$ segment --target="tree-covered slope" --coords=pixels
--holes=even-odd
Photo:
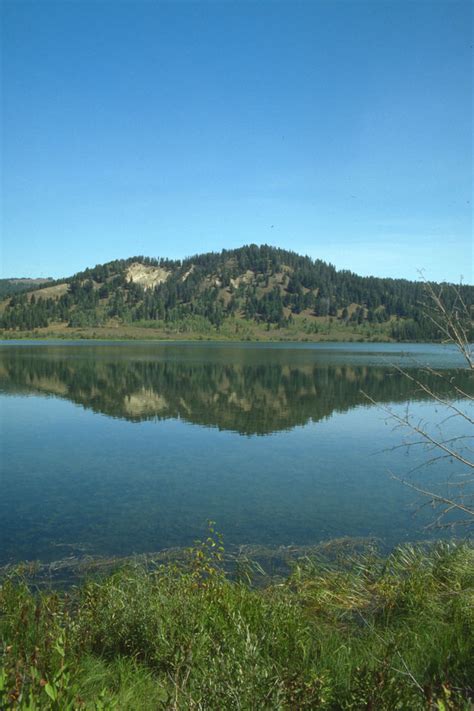
[[[141,256],[111,262],[88,269],[67,279],[48,283],[24,293],[11,296],[3,302],[0,318],[0,327],[6,330],[29,330],[57,323],[72,327],[91,326],[98,327],[111,324],[161,325],[187,322],[191,330],[193,323],[205,323],[217,330],[230,318],[244,319],[274,328],[283,328],[304,316],[306,326],[330,319],[345,324],[386,324],[387,335],[398,340],[422,339],[429,340],[438,338],[436,327],[423,315],[424,288],[422,282],[359,276],[347,270],[337,270],[333,265],[285,250],[267,246],[248,245],[238,249],[197,255],[183,260],[152,259]],[[468,306],[474,302],[474,286],[461,286],[461,294]]]
[[[0,279],[0,300],[4,299],[13,295],[14,294],[36,289],[43,284],[52,283],[52,279],[36,278],[38,279],[28,278],[7,278],[5,279]]]

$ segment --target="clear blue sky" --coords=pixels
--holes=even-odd
[[[2,0],[3,94],[2,276],[65,276],[97,263],[136,254],[177,257],[255,242],[290,248],[364,274],[417,278],[417,269],[425,269],[428,278],[472,281],[472,10],[470,2],[423,0],[376,0],[196,2]]]

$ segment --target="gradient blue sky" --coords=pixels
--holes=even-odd
[[[255,242],[290,248],[364,274],[417,278],[417,269],[425,269],[428,278],[472,281],[472,3],[405,0],[188,2],[2,0],[3,90],[2,276],[65,276],[97,263],[136,254],[177,257]]]

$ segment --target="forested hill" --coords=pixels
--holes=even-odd
[[[31,278],[11,278],[9,279],[0,279],[0,300],[5,299],[5,298],[24,291],[30,291],[38,288],[39,286],[52,284],[54,281],[50,278],[39,278],[35,279]]]
[[[397,340],[436,340],[440,335],[423,310],[424,286],[421,282],[360,276],[346,270],[338,270],[330,264],[288,251],[268,246],[249,245],[238,249],[198,255],[183,260],[153,259],[141,256],[111,262],[88,269],[69,278],[46,283],[8,297],[0,305],[0,327],[5,333],[45,328],[60,324],[65,328],[95,328],[125,325],[159,328],[177,332],[218,332],[232,323],[236,334],[243,333],[246,324],[258,325],[266,330],[299,329],[310,337],[330,327],[357,331],[357,328]],[[470,307],[474,302],[474,286],[460,287],[463,299]]]

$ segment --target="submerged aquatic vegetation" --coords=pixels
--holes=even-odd
[[[428,548],[403,546],[384,559],[372,550],[330,563],[321,558],[307,557],[298,560],[289,576],[256,589],[245,579],[229,579],[222,566],[223,551],[220,539],[212,530],[208,539],[194,548],[187,563],[163,565],[151,570],[142,565],[130,565],[101,580],[91,580],[66,593],[32,591],[23,577],[11,573],[0,588],[0,708],[22,709],[388,709],[469,709],[474,692],[474,548],[467,544],[439,544]]]

